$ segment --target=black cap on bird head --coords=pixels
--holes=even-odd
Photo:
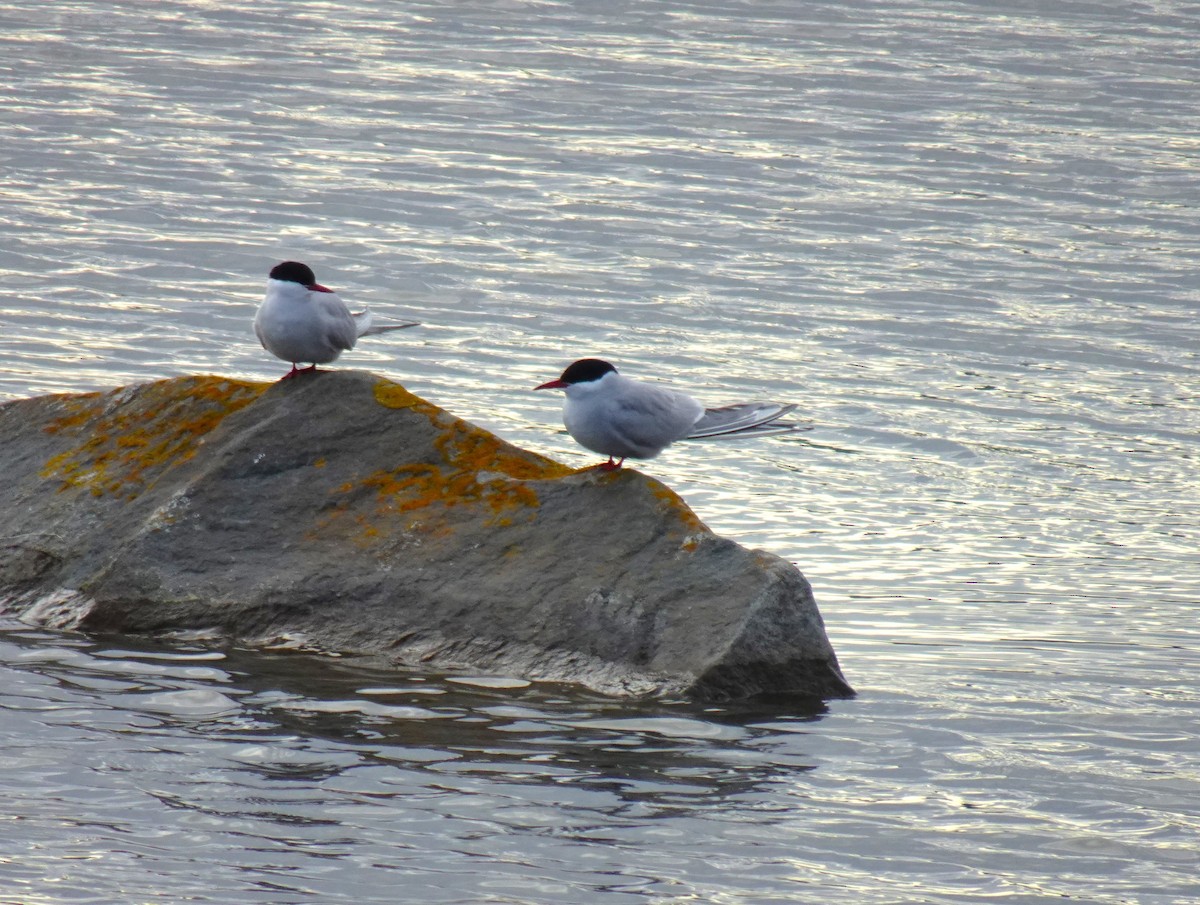
[[[565,369],[559,379],[551,381],[534,388],[536,389],[563,388],[571,385],[590,382],[598,380],[608,373],[616,373],[617,369],[611,363],[598,359],[589,358],[575,361]]]
[[[276,265],[270,272],[269,277],[273,279],[299,283],[305,286],[310,286],[316,282],[314,273],[310,267],[304,263],[293,261],[286,261]]]
[[[328,293],[333,291],[316,282],[313,270],[306,264],[294,261],[287,261],[276,265],[270,272],[269,277],[276,280],[297,283],[313,291],[324,292]]]
[[[617,371],[616,367],[603,360],[590,358],[576,361],[566,368],[560,378],[565,383],[570,384],[588,382],[599,379],[608,373]]]

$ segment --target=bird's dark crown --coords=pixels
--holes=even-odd
[[[611,364],[603,360],[590,358],[576,361],[566,368],[560,378],[564,383],[573,384],[588,382],[598,380],[608,373],[616,373],[617,369]]]
[[[294,261],[287,261],[276,265],[270,272],[270,278],[278,280],[295,282],[308,287],[316,283],[315,274],[309,266],[303,263]]]

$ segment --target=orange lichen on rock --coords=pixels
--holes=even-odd
[[[73,487],[86,487],[94,496],[113,495],[132,500],[153,483],[162,472],[193,457],[199,444],[225,417],[255,400],[268,385],[213,377],[186,377],[103,394],[93,393],[63,400],[63,413],[44,429],[47,434],[70,434],[78,443],[49,459],[40,470],[41,478],[61,480],[60,492]]]
[[[449,467],[458,470],[477,473],[496,472],[518,480],[547,480],[566,476],[573,473],[572,469],[551,459],[514,447],[488,432],[462,421],[455,421],[434,440],[434,445]]]
[[[410,408],[432,416],[439,411],[436,407],[412,393],[401,385],[390,381],[381,380],[374,385],[374,398],[381,405],[388,408],[397,409]]]
[[[362,481],[363,486],[374,489],[377,493],[381,511],[400,513],[437,505],[445,507],[468,506],[485,506],[489,514],[496,515],[513,510],[536,508],[539,502],[536,493],[522,482],[507,480],[502,476],[491,477],[467,471],[447,469],[425,463],[397,467],[389,471],[376,471]]]
[[[654,496],[679,517],[685,529],[689,531],[689,540],[684,543],[684,549],[694,550],[696,543],[692,533],[708,533],[709,529],[679,495],[665,485],[657,481],[650,480],[650,491]]]
[[[484,522],[493,527],[509,526],[524,513],[532,519],[540,502],[536,492],[527,482],[570,475],[571,469],[552,460],[511,446],[488,432],[453,417],[397,384],[381,380],[374,386],[375,401],[388,408],[413,410],[427,416],[437,431],[432,443],[440,461],[415,463],[374,471],[357,481],[340,484],[333,492],[344,499],[334,507],[334,518],[354,505],[350,499],[365,490],[372,491],[375,504],[371,513],[358,512],[356,520],[364,537],[377,537],[388,527],[405,529],[411,520],[397,521],[396,516],[421,510],[426,527],[444,524],[437,511],[463,507],[477,507]]]

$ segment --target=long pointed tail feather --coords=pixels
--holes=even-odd
[[[373,335],[420,326],[421,322],[411,322],[407,323],[393,325],[389,324],[374,324],[369,327],[361,334],[362,336]]]
[[[375,324],[373,314],[367,307],[359,312],[352,312],[352,316],[355,322],[357,337],[374,335],[412,327],[419,326],[420,322],[415,322],[399,324]]]

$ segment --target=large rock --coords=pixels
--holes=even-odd
[[[764,692],[797,692],[823,696],[850,695],[805,578],[789,563],[713,535],[670,489],[635,471],[577,471],[504,442],[407,392],[402,386],[362,372],[336,370],[268,385],[208,377],[179,378],[94,394],[39,397],[0,405],[0,507],[6,523],[0,538],[0,607],[48,627],[149,634],[206,633],[258,643],[289,642],[322,650],[382,655],[393,661],[580,683],[611,694],[668,694],[718,700]]]

